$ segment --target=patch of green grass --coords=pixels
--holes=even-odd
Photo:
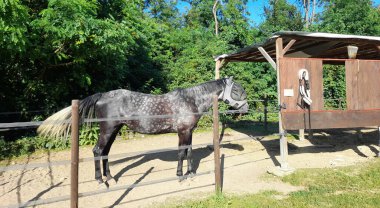
[[[11,159],[31,154],[39,150],[61,150],[70,148],[71,144],[70,143],[70,138],[53,138],[37,136],[25,136],[13,141],[7,141],[2,137],[0,137],[0,161],[2,160]],[[97,141],[99,132],[99,126],[94,126],[92,127],[85,127],[81,128],[79,138],[79,142],[80,146],[90,145],[94,145]]]
[[[198,208],[207,208],[211,207],[216,208],[235,208],[250,207],[254,208],[271,207],[280,207],[282,203],[275,198],[279,193],[275,191],[265,191],[258,194],[252,195],[243,195],[239,196],[235,195],[215,195],[211,196],[206,199],[202,200],[193,200],[178,204],[165,204],[164,208],[165,207],[173,208],[175,207]]]
[[[39,150],[60,150],[68,148],[70,144],[69,140],[62,140],[42,137],[37,136],[23,137],[15,141],[6,141],[0,137],[0,160],[3,160],[26,155],[29,155]]]
[[[280,179],[284,182],[289,183],[295,186],[304,186],[304,190],[293,192],[287,195],[274,191],[266,191],[254,194],[239,196],[222,195],[212,196],[204,200],[194,201],[188,201],[180,204],[166,205],[164,207],[192,207],[196,208],[207,207],[229,207],[233,208],[238,207],[293,207],[299,208],[308,207],[369,207],[379,207],[380,203],[380,159],[375,159],[377,160],[361,165],[332,169],[307,169],[297,170],[295,173]]]
[[[294,174],[284,177],[282,180],[296,186],[303,186],[307,187],[307,190],[291,193],[289,199],[295,201],[299,201],[308,199],[306,202],[307,207],[314,207],[318,206],[327,207],[377,207],[380,203],[380,160],[378,159],[375,161],[367,164],[355,166],[332,169],[311,169],[297,170]]]

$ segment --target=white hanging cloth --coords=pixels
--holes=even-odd
[[[311,106],[312,102],[310,94],[310,92],[309,75],[308,71],[306,69],[302,69],[298,71],[299,83],[299,92],[301,96],[303,101],[309,106]]]

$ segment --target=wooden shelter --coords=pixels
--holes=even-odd
[[[380,37],[336,34],[328,33],[317,33],[290,31],[276,33],[264,43],[244,48],[234,53],[221,55],[216,58],[216,76],[218,76],[220,68],[224,62],[263,62],[268,61],[277,72],[278,105],[282,107],[279,113],[279,125],[281,156],[281,169],[287,169],[287,142],[283,130],[311,129],[344,128],[374,126],[380,126],[380,71]],[[323,85],[323,67],[327,64],[345,65],[346,91],[347,109],[329,110],[324,107]],[[298,71],[305,68],[309,74],[311,100],[310,111],[306,111],[299,106],[299,87],[300,83]],[[358,48],[357,52],[353,52],[349,58],[348,48]]]

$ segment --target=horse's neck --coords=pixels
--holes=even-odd
[[[218,96],[223,90],[224,89],[222,84],[219,83],[221,82],[215,81],[208,83],[210,85],[204,87],[203,90],[199,90],[199,92],[195,92],[196,94],[195,96],[194,94],[195,105],[197,106],[198,110],[198,112],[204,112],[208,111],[211,107],[213,102],[213,97],[214,95]]]
[[[199,112],[207,112],[212,106],[213,100],[213,96],[216,95],[217,97],[217,93],[215,91],[214,93],[204,94],[196,99],[196,103]]]

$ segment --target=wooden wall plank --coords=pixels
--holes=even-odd
[[[281,90],[280,88],[281,96],[281,102],[286,104],[286,109],[282,110],[284,111],[303,110],[296,104],[300,102],[299,91],[299,86],[298,71],[304,68],[308,70],[310,79],[311,94],[311,98],[313,102],[311,108],[313,110],[322,110],[324,106],[323,91],[323,75],[322,60],[310,59],[303,59],[285,58],[281,58],[280,61],[280,66]],[[284,96],[284,90],[293,90],[294,96],[290,97],[288,96]]]
[[[330,111],[324,110],[323,89],[323,64],[321,59],[282,58],[280,61],[281,71],[280,69],[281,85],[281,101],[286,104],[287,108],[282,110],[283,128],[287,130],[292,130],[312,128],[312,129],[335,128],[349,128],[371,126],[380,126],[380,82],[378,78],[380,74],[380,60],[361,60],[355,59],[349,60],[345,60],[346,74],[346,92],[347,110],[340,110]],[[311,107],[310,120],[308,112],[297,106],[297,102],[299,102],[298,89],[299,85],[298,80],[298,71],[303,68],[309,71],[311,86],[311,98],[313,102]],[[293,89],[294,96],[290,97],[284,97],[284,89]]]
[[[378,61],[347,60],[346,63],[346,86],[347,108],[349,110],[358,110],[380,108],[380,83],[379,79],[380,71],[380,62]]]
[[[302,112],[304,111],[282,112],[283,127],[285,130],[312,129],[319,129],[342,128],[351,128],[371,126],[380,126],[380,109],[375,109],[371,110],[345,110],[323,111],[310,111],[310,121],[308,111]]]

